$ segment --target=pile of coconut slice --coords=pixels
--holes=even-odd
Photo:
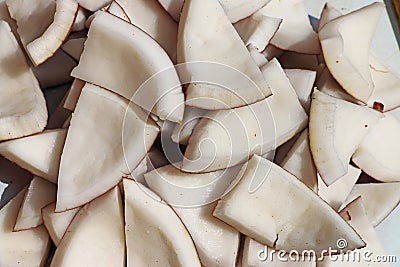
[[[35,0],[0,0],[0,182],[8,186],[1,196],[0,223],[0,266],[183,266],[353,266],[349,252],[371,252],[372,257],[386,254],[375,229],[400,203],[400,118],[396,114],[400,109],[400,75],[388,67],[370,48],[385,4],[373,3],[346,14],[328,4],[324,7],[317,27],[312,28],[303,0]],[[327,253],[333,249],[342,257],[333,261]],[[267,252],[272,250],[283,251],[278,258]],[[374,266],[362,257],[362,266]],[[294,250],[298,258],[289,257]]]

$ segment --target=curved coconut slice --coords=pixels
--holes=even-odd
[[[344,100],[355,104],[359,104],[362,105],[362,102],[361,102],[350,95],[345,91],[343,89],[335,80],[332,76],[327,68],[325,68],[322,72],[318,80],[316,85],[319,91],[320,91],[330,96]]]
[[[246,46],[252,44],[256,47],[259,52],[263,51],[273,37],[283,20],[279,18],[268,17],[263,15],[257,15],[255,14],[234,24],[235,28],[242,39]]]
[[[377,125],[371,130],[356,150],[352,158],[353,162],[365,172],[376,179],[382,181],[387,182],[400,181],[400,142],[397,140],[400,133],[400,121],[391,114],[385,112],[385,117],[381,119]]]
[[[57,0],[56,4],[56,8],[53,21],[41,36],[26,44],[26,49],[32,61],[36,66],[41,64],[49,58],[53,56],[60,47],[68,35],[72,27],[75,20],[76,14],[78,10],[78,3],[74,0]]]
[[[67,41],[62,45],[61,49],[63,50],[73,58],[78,61],[79,61],[81,55],[84,49],[84,44],[87,38],[83,37],[85,38],[79,38],[71,39]]]
[[[2,63],[0,74],[0,89],[0,141],[22,137],[43,131],[47,123],[47,112],[46,103],[44,97],[37,80],[27,63],[25,57],[18,44],[8,24],[4,21],[0,21],[0,60]]]
[[[42,209],[42,215],[44,224],[52,240],[56,246],[58,246],[68,227],[80,208],[77,208],[58,213],[55,213],[55,209],[56,205],[55,203],[51,203]]]
[[[360,250],[339,255],[335,258],[325,257],[324,260],[319,262],[318,266],[324,267],[329,266],[345,267],[362,266],[383,266],[390,267],[389,263],[380,262],[374,263],[374,259],[379,255],[380,256],[386,255],[382,244],[376,232],[368,219],[363,203],[362,198],[358,198],[339,212],[342,218],[347,221],[349,225],[355,229],[366,243],[366,246]],[[355,255],[359,255],[359,261],[355,261]],[[343,244],[347,243],[345,238]],[[338,245],[341,244],[338,240]],[[340,245],[338,249],[341,249]]]
[[[113,1],[111,0],[77,0],[80,6],[90,11],[95,12],[105,7]]]
[[[121,267],[125,266],[125,246],[123,209],[121,195],[117,186],[110,191],[89,203],[80,209],[69,226],[54,255],[50,266],[54,267],[59,266],[102,266],[107,267],[112,266]]]
[[[376,125],[382,116],[380,113],[368,108],[329,96],[315,89],[312,97],[309,126],[311,151],[318,171],[326,185],[330,185],[348,172],[348,167],[350,159],[372,127]]]
[[[14,223],[17,217],[18,211],[23,201],[26,190],[25,189],[20,192],[5,206],[0,211],[0,260],[0,266],[19,266],[23,267],[44,266],[50,247],[50,238],[44,226],[40,226],[32,229],[18,232],[13,232]]]
[[[205,110],[200,109],[188,106],[186,106],[185,109],[184,116],[181,124],[177,124],[173,130],[171,137],[174,142],[186,145],[191,135],[194,128],[200,119],[206,112]]]
[[[81,80],[77,79],[74,79],[74,81],[71,86],[70,89],[67,94],[65,100],[63,107],[71,111],[74,111],[79,98],[83,88],[85,86],[85,82]]]
[[[165,50],[173,62],[176,62],[176,58],[177,48],[176,44],[178,31],[178,25],[156,1],[140,0],[115,0],[120,5],[127,15],[131,23],[141,29],[153,38]]]
[[[57,183],[58,172],[61,155],[63,148],[67,132],[67,129],[59,129],[55,130],[49,130],[39,134],[30,136],[1,143],[0,144],[0,154],[11,161],[28,170],[32,173],[45,179],[53,183]]]
[[[297,262],[294,257],[290,258],[288,254],[283,255],[275,253],[272,253],[272,248],[262,244],[248,237],[246,237],[244,242],[242,263],[242,267],[285,267],[289,266],[294,267],[315,267],[316,265],[315,261],[309,258],[305,258],[300,255],[295,255],[299,257]]]
[[[384,65],[384,63],[376,56],[371,52],[369,60],[369,67],[371,71],[372,79],[375,87],[370,98],[368,102],[368,106],[379,109],[384,112],[394,109],[400,106],[400,76],[395,74],[394,72]]]
[[[358,197],[361,196],[363,202],[365,207],[368,218],[371,223],[375,227],[381,223],[398,205],[400,201],[400,183],[378,183],[360,184],[356,184],[350,194],[344,202],[342,206],[344,206],[351,202]]]
[[[90,201],[109,190],[120,182],[123,176],[128,174],[142,161],[158,134],[158,127],[151,121],[147,119],[146,115],[140,108],[111,92],[90,84],[86,84],[82,91],[71,122],[61,159],[58,183],[57,212],[78,207]]]
[[[312,28],[308,16],[308,14],[305,8],[303,0],[272,0],[255,14],[282,19],[282,22],[278,30],[271,40],[270,43],[284,50],[288,50],[306,54],[320,54],[320,48],[317,35]]]
[[[183,6],[184,0],[158,0],[158,1],[163,8],[167,11],[176,22],[179,22],[181,14],[181,11]]]
[[[53,184],[43,179],[38,177],[34,177],[31,182],[25,195],[21,206],[19,210],[18,216],[14,227],[14,231],[19,231],[24,230],[31,229],[43,224],[43,221],[41,213],[42,208],[56,200],[56,193],[57,187]]]
[[[296,141],[288,152],[283,160],[279,165],[284,169],[292,174],[296,177],[311,189],[315,192],[317,188],[317,174],[315,166],[312,157],[309,144],[308,129],[305,129]]]
[[[227,169],[213,172],[198,174],[193,174],[181,172],[178,168],[172,165],[167,165],[145,174],[145,180],[151,189],[159,194],[161,198],[171,205],[179,207],[193,207],[208,204],[215,201],[223,195],[238,173],[241,167],[242,166],[237,166]]]
[[[256,47],[254,45],[250,44],[247,47],[248,50],[252,58],[259,68],[260,68],[266,64],[268,63],[268,61],[264,55],[258,51]]]
[[[318,195],[330,205],[333,209],[338,211],[352,190],[354,186],[361,174],[361,170],[350,165],[349,164],[348,173],[332,184],[329,187],[325,185],[320,176],[318,176]]]
[[[319,36],[326,65],[334,77],[348,93],[366,104],[374,89],[374,86],[369,66],[369,58],[371,42],[381,15],[386,5],[377,2],[343,16],[341,16],[325,24],[319,32]]]
[[[160,118],[178,122],[182,120],[184,108],[184,97],[178,76],[169,57],[157,43],[140,29],[106,12],[99,12],[95,17],[91,25],[83,54],[81,56],[79,64],[72,72],[72,76],[108,89],[121,95],[160,117]],[[104,57],[98,55],[109,55]]]
[[[287,251],[294,250],[301,252],[312,249],[318,255],[325,249],[336,247],[337,239],[345,238],[349,244],[345,251],[363,247],[365,244],[353,229],[325,202],[321,199],[311,190],[294,176],[273,163],[255,154],[243,168],[244,173],[239,182],[229,193],[221,198],[214,212],[214,216],[224,221],[253,239],[268,246]],[[248,191],[255,179],[260,182],[255,191]]]
[[[54,56],[50,58],[45,62],[39,66],[31,68],[33,72],[37,78],[42,89],[52,87],[59,86],[72,81],[74,79],[69,75],[73,69],[77,64],[77,62],[65,52],[60,48],[54,55]]]
[[[270,96],[271,92],[260,70],[250,55],[238,34],[226,16],[223,9],[217,0],[194,0],[185,2],[179,26],[178,43],[178,62],[182,63],[180,75],[183,83],[190,83],[186,91],[187,105],[210,110],[235,108],[253,103]],[[195,63],[199,60],[203,63]]]
[[[305,110],[309,111],[310,106],[311,102],[311,94],[316,77],[316,71],[307,70],[301,69],[285,69],[284,71],[293,87],[295,90],[300,102]]]
[[[115,1],[112,1],[109,6],[108,5],[107,12],[108,12],[130,23],[131,23],[131,21],[125,11],[119,3]]]
[[[148,189],[132,180],[123,179],[125,202],[125,228],[127,251],[127,266],[159,266],[161,262],[165,266],[169,266],[173,267],[178,266],[201,266],[195,247],[188,232],[178,217],[171,208],[156,195]]]
[[[287,77],[275,58],[262,68],[263,75],[268,81],[274,94],[267,99],[248,106],[231,110],[225,110],[209,112],[195,127],[188,143],[185,153],[185,157],[182,163],[182,170],[189,172],[207,172],[234,166],[245,161],[255,153],[265,154],[286,142],[306,126],[308,119],[306,114],[300,103],[296,94]]]

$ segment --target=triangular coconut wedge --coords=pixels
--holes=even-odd
[[[400,181],[400,143],[398,139],[400,132],[400,121],[393,115],[389,113],[385,113],[385,117],[381,119],[377,125],[371,130],[359,146],[352,157],[353,162],[365,172],[377,180],[387,182]]]
[[[206,114],[195,127],[189,140],[185,153],[185,157],[182,163],[182,170],[189,172],[207,172],[220,169],[224,169],[244,162],[255,153],[265,154],[286,142],[306,126],[308,118],[294,90],[278,61],[274,59],[262,68],[262,72],[272,89],[273,95],[267,99],[248,106],[231,110],[214,111]]]
[[[345,238],[349,244],[345,251],[363,247],[365,244],[354,230],[325,202],[321,199],[311,190],[294,176],[273,163],[256,155],[255,154],[243,168],[244,173],[239,182],[231,191],[220,200],[214,212],[214,216],[224,221],[248,236],[263,244],[285,251],[295,250],[301,253],[306,250],[312,250],[319,255],[322,251],[335,246],[338,239]],[[250,188],[255,179],[259,182],[256,191],[250,192]]]
[[[54,267],[63,266],[101,266],[108,267],[110,266],[121,267],[125,266],[125,248],[124,225],[123,206],[119,188],[115,187],[110,191],[89,203],[80,209],[69,226],[66,232],[58,246],[54,255],[50,266]]]
[[[159,4],[157,1],[139,0],[115,0],[122,7],[129,19],[131,23],[141,29],[153,38],[167,53],[173,62],[176,63],[177,49],[176,45],[178,30],[178,25]]]
[[[131,23],[131,21],[128,16],[124,9],[123,8],[118,2],[114,1],[112,1],[109,6],[108,6],[106,11],[130,23]]]
[[[304,0],[272,0],[255,14],[282,19],[282,22],[278,30],[271,40],[270,43],[284,50],[288,50],[306,54],[320,54],[320,48],[317,35],[312,28],[308,16],[304,3]]]
[[[292,174],[296,177],[311,189],[315,192],[317,188],[317,172],[311,154],[309,142],[308,129],[305,129],[296,141],[288,152],[286,156],[283,160],[279,165],[284,169]]]
[[[380,262],[375,262],[375,260],[386,255],[382,244],[376,232],[368,219],[363,203],[362,198],[359,197],[339,212],[342,218],[348,222],[350,226],[355,229],[366,243],[366,247],[356,251],[352,251],[346,254],[341,254],[334,257],[331,256],[325,257],[323,261],[318,262],[318,267],[339,266],[337,267],[370,266],[380,267],[379,266],[389,267],[390,263]],[[346,250],[347,241],[344,237],[338,240],[336,250]],[[354,260],[358,258],[358,261]]]
[[[67,40],[61,47],[61,49],[71,56],[73,58],[78,61],[80,61],[79,60],[84,48],[84,44],[86,40],[86,38],[84,37],[82,38],[76,38]]]
[[[56,51],[60,48],[63,42],[67,37],[73,25],[78,9],[78,3],[74,0],[57,0],[56,4],[56,8],[53,21],[52,23],[41,36],[26,45],[26,49],[32,61],[36,66],[41,64],[54,55]],[[26,7],[20,7],[23,8],[28,8]]]
[[[125,202],[125,228],[127,252],[127,267],[140,266],[159,266],[161,262],[165,266],[169,266],[173,267],[178,266],[201,266],[194,244],[189,234],[177,215],[169,206],[150,190],[132,180],[123,179]]]
[[[361,170],[350,165],[349,164],[348,173],[335,182],[327,187],[319,175],[318,178],[318,195],[330,205],[334,209],[338,211],[352,190],[354,186],[361,174]]]
[[[377,124],[382,115],[380,113],[366,107],[357,105],[340,99],[329,96],[315,89],[313,94],[311,103],[309,128],[311,152],[318,171],[326,185],[330,185],[348,172],[348,167],[351,157],[363,140],[373,126]]]
[[[29,230],[17,232],[13,232],[14,223],[17,217],[18,211],[23,201],[26,189],[20,192],[6,205],[0,210],[0,259],[0,266],[10,267],[15,266],[27,267],[38,266],[44,266],[49,252],[51,242],[48,234],[44,226],[40,226]]]
[[[283,255],[280,252],[279,257],[277,251],[273,252],[273,249],[254,240],[246,236],[244,243],[242,259],[242,267],[288,267],[286,266],[295,267],[315,267],[316,263],[314,259],[307,257],[302,257],[302,255],[293,255],[291,256],[287,254]],[[298,260],[295,258],[298,257]]]
[[[90,27],[85,47],[78,66],[72,72],[72,76],[108,89],[130,100],[163,119],[178,122],[182,120],[184,109],[184,97],[178,76],[172,62],[162,48],[148,35],[140,29],[117,17],[106,12],[97,13]],[[98,55],[107,55],[106,57]]]
[[[185,106],[185,110],[183,119],[181,124],[177,124],[173,130],[171,137],[174,142],[186,145],[192,133],[194,128],[198,122],[206,112],[205,110],[200,109],[188,106]]]
[[[80,208],[77,208],[58,213],[55,213],[56,204],[52,203],[41,209],[44,224],[52,240],[56,246],[58,246],[68,227]]]
[[[27,63],[25,57],[18,44],[8,24],[4,21],[0,21],[0,60],[2,62],[0,73],[0,141],[22,137],[43,131],[47,123],[47,112],[46,103],[44,97],[37,80]]]
[[[300,102],[306,111],[309,111],[310,106],[311,102],[311,95],[314,83],[316,79],[316,75],[317,75],[316,71],[300,69],[285,69],[284,71],[297,94]]]
[[[217,109],[227,109],[247,105],[263,99],[271,95],[271,91],[260,70],[250,55],[239,35],[231,24],[218,0],[194,0],[185,2],[179,26],[178,43],[178,63],[186,63],[179,67],[182,83],[189,83],[186,93],[187,105],[210,110]]]
[[[66,96],[63,107],[71,111],[74,111],[80,95],[85,84],[85,82],[81,80],[77,79],[74,79],[73,83],[72,83],[70,88],[66,95]]]
[[[79,5],[86,9],[90,11],[95,12],[105,7],[113,1],[111,0],[78,0],[76,1],[80,4]]]
[[[264,51],[266,47],[275,34],[283,20],[279,18],[267,17],[267,16],[255,14],[234,24],[235,28],[247,47],[250,44],[254,45],[259,52]]]
[[[63,148],[67,132],[67,129],[58,129],[56,130],[49,130],[39,134],[30,136],[1,143],[0,144],[0,154],[5,157],[34,174],[50,181],[50,182],[57,183],[58,172],[61,155]]]
[[[400,106],[400,76],[394,72],[389,68],[375,55],[371,51],[369,61],[369,66],[371,73],[373,82],[375,87],[370,98],[368,102],[368,106],[378,109],[384,112],[394,109]]]
[[[38,177],[34,177],[31,182],[26,193],[22,204],[19,210],[17,219],[14,227],[14,231],[19,231],[24,230],[31,229],[43,224],[43,221],[41,213],[42,208],[56,200],[56,195],[57,187],[53,184],[43,179]]]
[[[167,165],[145,174],[145,179],[150,188],[162,197],[168,204],[179,207],[191,207],[200,206],[214,202],[223,195],[239,172],[241,166],[237,166],[227,169],[208,173],[196,174],[185,173],[181,171],[173,165]]]
[[[344,206],[351,202],[359,196],[361,196],[366,210],[367,215],[370,221],[374,227],[380,224],[398,205],[400,201],[400,183],[378,183],[360,184],[356,184],[350,194],[344,202],[343,205]]]
[[[346,15],[341,16],[328,22],[319,30],[319,36],[326,65],[334,77],[343,88],[351,95],[362,102],[367,103],[374,89],[374,84],[371,75],[369,64],[370,47],[378,23],[381,15],[386,6],[382,3],[376,2]]]
[[[191,174],[183,173],[173,166],[169,165],[153,171],[149,173],[145,174],[146,181],[150,188],[159,195],[164,200],[169,203],[185,225],[193,239],[201,261],[204,266],[234,266],[236,261],[237,253],[239,245],[239,233],[229,226],[212,216],[216,202],[210,203],[222,196],[239,171],[241,167],[236,167],[222,171],[204,174]]]
[[[57,205],[56,212],[62,211],[80,206],[90,201],[109,190],[120,182],[122,177],[135,169],[144,158],[154,141],[159,131],[158,127],[147,117],[143,110],[133,104],[129,104],[127,100],[113,93],[91,84],[86,84],[83,89],[71,121],[61,159],[58,182]]]

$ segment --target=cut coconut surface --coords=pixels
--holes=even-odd
[[[56,200],[56,195],[57,187],[53,184],[43,179],[38,177],[34,177],[30,183],[29,187],[25,194],[23,202],[19,210],[16,222],[14,227],[14,231],[19,231],[24,230],[31,229],[43,224],[43,221],[41,213],[42,208]]]
[[[186,91],[186,97],[187,105],[209,110],[218,109],[228,109],[242,106],[259,101],[271,95],[271,91],[260,70],[250,55],[243,42],[226,15],[218,0],[196,0],[185,2],[179,26],[178,43],[178,63],[187,63],[179,66],[181,83],[190,83]]]
[[[178,76],[170,59],[161,47],[148,35],[138,28],[106,12],[98,12],[91,25],[85,47],[78,66],[72,72],[72,76],[108,89],[132,101],[147,110],[154,113],[162,119],[167,119],[176,122],[182,121],[184,109],[184,97]],[[98,55],[108,55],[103,57]]]
[[[242,39],[246,46],[250,44],[254,45],[259,52],[264,51],[266,47],[275,34],[283,20],[279,18],[268,17],[263,15],[253,15],[249,17],[235,23],[234,26],[236,30]]]
[[[57,183],[58,172],[61,155],[63,148],[67,132],[67,129],[59,129],[55,130],[47,130],[42,133],[22,138],[0,143],[0,154],[5,157],[34,174],[48,180],[53,183]]]
[[[85,82],[81,80],[77,79],[74,79],[73,83],[71,85],[70,89],[67,94],[65,99],[63,107],[71,111],[74,111],[80,95],[84,86],[85,86]]]
[[[315,192],[317,189],[317,172],[311,154],[309,142],[308,129],[305,129],[300,135],[299,137],[288,152],[283,160],[279,165],[284,169],[292,174],[296,177],[311,189]]]
[[[59,49],[71,30],[73,26],[78,9],[78,3],[74,0],[57,0],[56,5],[56,11],[55,9],[54,19],[52,23],[41,36],[26,45],[26,49],[32,61],[36,66],[41,64],[53,55]]]
[[[159,4],[156,0],[115,0],[122,7],[129,19],[131,23],[141,29],[153,38],[167,53],[173,62],[176,62],[177,47],[176,45],[178,29],[178,25]]]
[[[370,221],[374,227],[378,225],[396,208],[400,201],[400,183],[376,183],[360,184],[356,184],[351,192],[347,198],[344,202],[342,206],[346,206],[347,204],[351,202],[358,197],[361,196],[368,217]]]
[[[109,190],[120,182],[123,176],[128,175],[143,160],[158,134],[158,127],[146,115],[143,110],[118,95],[91,84],[86,84],[82,91],[72,118],[61,159],[58,183],[57,205],[56,212],[62,211],[80,206],[90,201]]]
[[[119,188],[116,187],[89,203],[80,209],[69,226],[57,248],[50,266],[54,267],[59,266],[102,266],[107,267],[112,266],[121,267],[125,266],[125,246],[123,206]]]
[[[254,240],[248,237],[246,237],[244,242],[242,263],[241,267],[288,267],[286,266],[295,267],[315,267],[316,263],[313,259],[305,258],[300,255],[292,255],[292,259],[288,254],[282,255],[275,252],[271,253],[273,249]],[[295,260],[297,256],[299,257],[297,261]]]
[[[113,1],[111,0],[77,0],[80,6],[90,11],[95,12],[105,7],[111,3]]]
[[[343,238],[347,240],[348,245],[344,251],[364,247],[365,244],[355,231],[325,202],[319,198],[316,194],[294,176],[273,163],[256,155],[255,154],[243,168],[244,173],[239,182],[231,191],[220,200],[214,212],[214,216],[226,222],[244,234],[263,244],[285,251],[295,250],[301,252],[312,249],[318,255],[324,250],[335,247],[338,239]],[[252,185],[257,182],[257,188],[251,192]]]
[[[131,21],[123,8],[118,2],[114,1],[113,0],[107,8],[107,12],[108,12],[130,23],[131,23]]]
[[[184,0],[158,0],[158,1],[160,4],[169,14],[176,22],[179,22],[181,14],[182,7],[183,7]]]
[[[369,64],[370,45],[381,15],[386,6],[382,3],[376,2],[346,15],[341,16],[326,23],[319,31],[319,36],[326,65],[339,84],[351,95],[362,102],[367,103],[374,89],[374,84],[371,75]]]
[[[311,94],[316,77],[316,71],[307,70],[301,69],[284,69],[285,73],[289,79],[290,82],[295,90],[300,102],[305,110],[309,111],[311,100],[310,96]]]
[[[167,165],[149,172],[144,175],[146,181],[150,188],[158,194],[165,201],[169,204],[175,207],[196,207],[209,204],[219,199],[233,182],[233,180],[239,172],[241,166],[236,166],[228,169],[206,173],[198,174],[185,173],[181,171],[173,165]]]
[[[371,73],[373,82],[375,87],[369,100],[368,101],[368,106],[379,109],[384,112],[395,109],[400,106],[400,78],[399,74],[394,73],[391,69],[385,66],[381,59],[380,59],[371,52],[369,60],[369,66]]]
[[[205,114],[205,118],[201,119],[194,129],[185,152],[185,157],[182,163],[182,170],[189,172],[208,172],[233,166],[244,162],[255,153],[265,154],[286,142],[306,126],[308,118],[294,90],[278,61],[274,59],[261,69],[273,92],[273,96],[248,106],[231,110],[214,111]]]
[[[352,157],[353,162],[365,172],[377,180],[387,182],[400,181],[400,142],[397,140],[400,133],[400,122],[396,117],[389,113],[385,113],[385,117],[380,119],[379,123],[371,130],[359,146]]]
[[[171,137],[174,142],[186,145],[192,133],[195,126],[203,115],[207,112],[204,110],[188,106],[186,106],[185,109],[184,116],[181,124],[177,124],[173,130]]]
[[[356,183],[361,174],[361,170],[350,165],[349,164],[348,173],[332,184],[329,187],[325,185],[320,176],[318,176],[318,195],[330,205],[334,210],[339,211],[339,210],[343,203],[349,195]]]
[[[73,58],[78,61],[80,61],[79,60],[84,48],[84,44],[86,40],[86,38],[84,37],[82,38],[78,38],[70,39],[63,43],[63,44],[61,47],[61,49],[71,56]]]
[[[80,208],[77,208],[58,213],[55,213],[55,209],[56,203],[52,203],[42,208],[42,216],[44,224],[52,240],[56,246],[58,246],[68,227]]]
[[[330,185],[348,172],[348,167],[351,157],[357,149],[371,129],[377,124],[382,114],[366,107],[357,105],[325,94],[315,89],[313,94],[311,103],[309,128],[311,152],[318,171],[326,185]]]
[[[318,262],[317,267],[334,266],[345,267],[348,266],[377,266],[375,267],[384,266],[390,267],[390,263],[380,262],[375,262],[374,259],[378,259],[379,256],[384,257],[386,254],[376,232],[368,219],[363,203],[362,198],[358,198],[339,211],[342,218],[347,221],[349,225],[355,229],[366,243],[365,247],[359,250],[345,254],[340,254],[333,258],[325,257],[323,261]],[[337,248],[342,250],[342,244],[344,247],[347,243],[347,240],[342,238],[338,241]],[[354,261],[357,254],[359,261]]]
[[[73,77],[70,76],[70,74],[73,69],[77,64],[77,62],[65,52],[60,48],[55,54],[55,55],[39,66],[32,68],[33,72],[37,78],[42,89],[63,85],[64,84],[73,81]]]
[[[178,266],[201,266],[196,249],[189,234],[177,215],[169,206],[150,190],[132,180],[124,179],[123,181],[125,200],[125,228],[127,252],[127,266],[159,266],[161,262],[165,266],[169,266],[173,267]]]
[[[266,64],[268,63],[268,61],[263,54],[259,52],[255,46],[251,44],[250,43],[247,47],[248,50],[252,58],[259,68],[260,68]]]
[[[304,4],[304,0],[298,0],[294,1],[290,0],[272,0],[264,7],[255,13],[258,15],[262,15],[282,19],[282,22],[278,30],[271,40],[270,43],[284,50],[288,50],[306,54],[320,54],[320,48],[317,35],[312,28]]]
[[[318,31],[319,31],[329,22],[343,15],[341,12],[332,5],[330,3],[326,3],[321,13],[320,18],[318,24]]]
[[[0,141],[18,138],[43,131],[47,123],[47,110],[45,100],[36,78],[27,63],[25,57],[18,44],[8,24],[4,21],[0,21],[0,61],[2,62],[0,74]]]
[[[48,255],[51,241],[45,227],[41,226],[28,230],[17,232],[13,232],[14,224],[18,214],[19,209],[23,201],[26,190],[26,188],[17,194],[11,201],[0,210],[0,259],[0,266],[9,267],[19,266],[23,267],[44,266]]]

